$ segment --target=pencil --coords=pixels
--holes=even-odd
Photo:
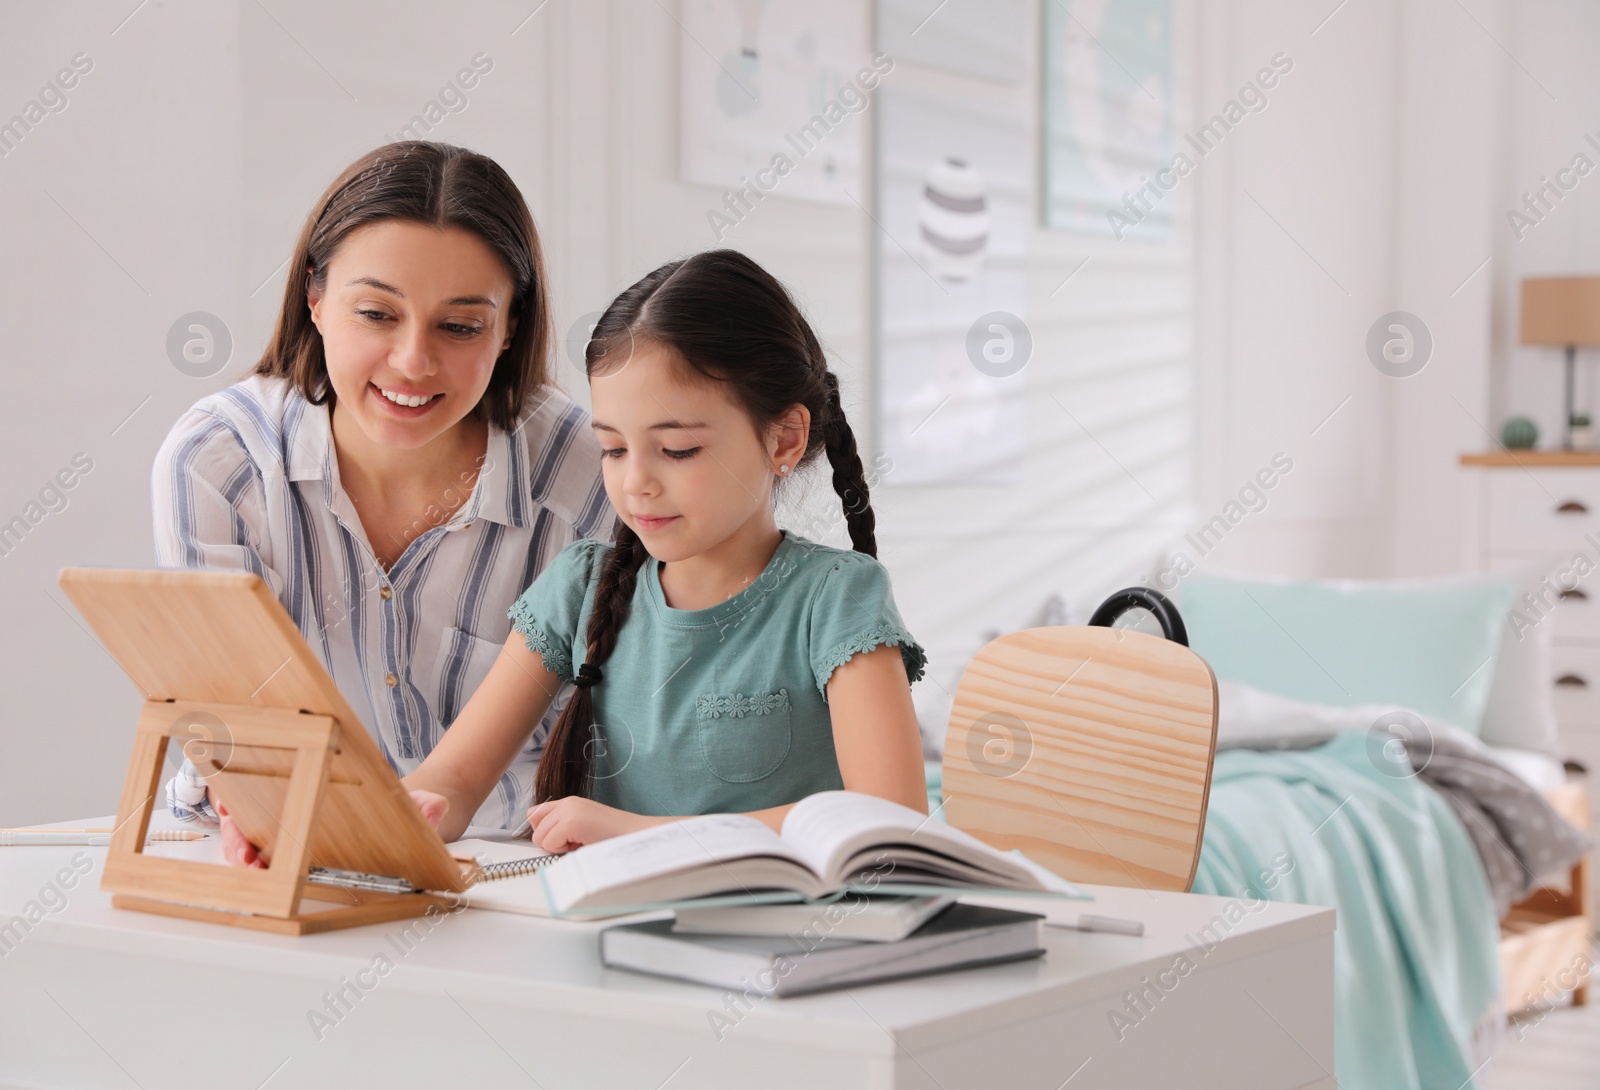
[[[0,830],[0,847],[35,845],[69,845],[108,846],[112,840],[109,833],[88,833],[57,830],[22,829],[18,830]],[[207,838],[207,834],[197,832],[164,830],[148,834],[145,842],[184,842]]]
[[[53,827],[42,827],[0,828],[0,834],[28,832],[112,835],[115,828],[73,827]],[[209,834],[186,830],[163,830],[151,832],[147,835],[147,840],[162,841],[189,841],[206,838]]]

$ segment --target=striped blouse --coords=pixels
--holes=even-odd
[[[584,408],[553,386],[537,390],[513,432],[490,427],[485,460],[471,494],[445,523],[418,532],[388,572],[379,565],[351,500],[340,484],[327,407],[311,405],[286,380],[253,376],[200,401],[177,421],[156,457],[152,478],[157,562],[160,566],[252,571],[269,585],[399,776],[410,773],[432,750],[487,673],[510,631],[508,608],[568,543],[611,531],[615,514],[603,486],[599,448]],[[573,690],[566,684],[524,748],[472,819],[472,825],[516,830],[525,825],[536,766],[546,736]],[[194,768],[187,761],[166,788],[168,806],[180,820],[216,820]]]

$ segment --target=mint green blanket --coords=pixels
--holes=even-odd
[[[1338,911],[1335,938],[1335,1064],[1340,1090],[1469,1090],[1480,1060],[1473,1060],[1469,1044],[1481,1020],[1495,1024],[1499,994],[1498,927],[1483,866],[1460,820],[1441,796],[1419,778],[1392,776],[1394,762],[1370,760],[1366,732],[1348,732],[1317,748],[1295,751],[1230,750],[1217,753],[1195,892],[1239,899],[1244,910],[1256,899],[1332,906]],[[940,768],[927,765],[930,809],[942,819]]]
[[[1470,1048],[1474,1030],[1485,1017],[1492,1026],[1499,995],[1498,928],[1483,867],[1458,817],[1435,791],[1417,778],[1385,774],[1370,756],[1365,732],[1350,732],[1314,749],[1295,751],[1230,750],[1217,754],[1200,865],[1192,891],[1250,901],[1252,897],[1335,907],[1337,914],[1335,941],[1336,1073],[1341,1090],[1464,1090],[1479,1065]],[[1263,872],[1273,888],[1261,888]]]

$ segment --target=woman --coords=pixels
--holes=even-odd
[[[492,159],[449,145],[411,140],[382,146],[348,167],[319,200],[299,236],[274,337],[249,378],[201,401],[178,420],[157,456],[152,477],[157,558],[163,566],[252,571],[268,583],[399,775],[410,772],[428,756],[493,663],[510,630],[507,608],[567,544],[610,528],[615,517],[604,488],[598,447],[586,411],[549,383],[550,312],[540,246],[530,212],[513,182]],[[572,688],[568,684],[473,818],[473,824],[514,829],[525,825],[539,753]],[[169,807],[183,820],[218,820],[201,781],[187,762],[166,788]],[[258,861],[230,823],[224,831],[232,862]]]

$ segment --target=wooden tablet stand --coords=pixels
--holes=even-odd
[[[467,890],[481,874],[475,860],[454,857],[422,814],[279,603],[261,580],[251,573],[66,569],[59,581],[111,654],[146,696],[101,882],[116,907],[295,935],[416,917],[454,904],[448,893]],[[178,741],[269,867],[236,867],[143,853],[151,812],[162,790],[163,763],[171,741]],[[310,882],[313,866],[396,877],[425,892],[391,893]]]

